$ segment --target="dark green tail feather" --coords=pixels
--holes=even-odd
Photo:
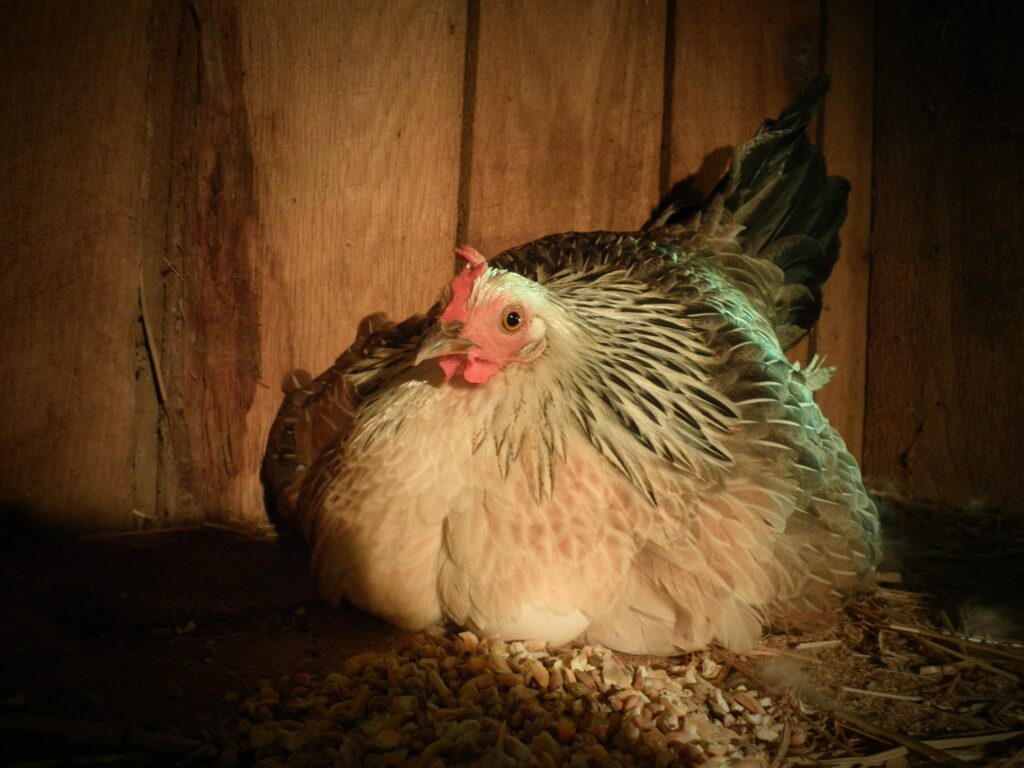
[[[801,284],[809,290],[809,297],[791,307],[787,323],[809,330],[821,312],[821,287],[828,278],[837,259],[839,247],[838,231],[845,218],[849,183],[843,178],[827,176],[824,156],[808,140],[805,129],[822,104],[828,87],[828,79],[819,77],[809,81],[793,104],[783,110],[778,119],[766,121],[753,140],[738,149],[730,172],[716,193],[725,196],[724,207],[733,213],[733,222],[744,226],[736,238],[747,255],[768,256],[784,271],[786,285]]]
[[[845,218],[849,183],[841,177],[828,177],[822,153],[807,139],[805,128],[821,106],[829,84],[826,77],[816,77],[808,82],[795,101],[774,120],[767,120],[752,139],[737,149],[730,170],[705,202],[698,216],[705,221],[721,219],[711,213],[717,209],[727,211],[729,223],[743,227],[734,237],[747,255],[769,259],[783,270],[785,285],[801,284],[808,289],[806,295],[792,303],[786,324],[808,330],[817,319],[821,310],[821,287],[829,276],[838,256],[839,244],[838,231]],[[657,225],[684,223],[695,218],[693,208],[676,207],[671,203],[657,219]]]

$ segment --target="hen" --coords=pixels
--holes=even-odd
[[[730,171],[700,210],[669,208],[639,232],[558,233],[501,253],[489,263],[469,246],[456,249],[462,267],[435,307],[396,326],[372,318],[335,365],[312,382],[295,378],[270,434],[263,477],[280,518],[302,531],[312,547],[312,566],[321,594],[330,603],[344,598],[404,629],[449,622],[489,635],[562,643],[580,637],[629,653],[668,654],[719,643],[741,650],[756,643],[764,627],[802,625],[827,619],[847,595],[870,580],[879,552],[876,510],[864,490],[858,466],[811,397],[828,373],[817,367],[802,371],[783,356],[818,317],[821,286],[835,262],[848,184],[826,176],[824,161],[804,135],[828,85],[815,79],[792,105],[737,151]]]

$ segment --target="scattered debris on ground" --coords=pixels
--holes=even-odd
[[[471,633],[416,635],[389,654],[361,653],[323,676],[303,674],[261,681],[231,723],[218,731],[222,767],[243,764],[261,767],[354,765],[423,767],[509,765],[758,767],[763,766],[900,766],[935,762],[1015,765],[1024,755],[1024,703],[1017,673],[1024,673],[1024,647],[966,639],[922,622],[924,611],[916,594],[883,587],[871,597],[853,605],[835,632],[811,638],[774,635],[752,654],[735,655],[721,649],[670,659],[624,657],[598,646],[551,649],[541,644],[479,639]]]
[[[894,511],[888,542],[908,583],[894,573],[880,573],[878,589],[852,603],[829,632],[768,635],[757,649],[741,656],[719,649],[667,659],[625,656],[597,647],[552,648],[445,633],[407,635],[347,606],[332,609],[316,602],[306,578],[307,554],[300,545],[207,530],[76,542],[9,536],[0,559],[0,575],[10,587],[8,620],[0,629],[0,767],[82,765],[221,766],[409,765],[414,766],[560,765],[768,766],[772,768],[966,765],[1024,768],[1024,647],[1019,641],[1022,529],[1014,519],[979,525],[977,540],[937,518],[899,517],[913,546],[900,544]],[[975,595],[987,621],[965,621],[961,607]],[[61,568],[40,570],[38,563],[61,563]]]
[[[394,655],[365,654],[349,659],[342,669],[318,680],[299,675],[273,684],[266,680],[242,706],[224,751],[244,749],[258,765],[404,765],[431,766],[507,764],[557,766],[565,764],[605,766],[690,764],[756,766],[766,763],[769,743],[806,741],[805,731],[792,732],[786,725],[788,702],[778,702],[743,684],[727,692],[712,682],[722,676],[723,667],[705,654],[692,656],[682,663],[652,665],[627,663],[605,648],[585,646],[551,653],[541,644],[479,640],[472,633],[454,637],[419,635]]]

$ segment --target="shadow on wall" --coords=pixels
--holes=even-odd
[[[685,214],[696,213],[715,187],[728,171],[736,149],[730,146],[722,146],[708,153],[704,158],[699,169],[694,173],[675,183],[651,213],[651,219],[656,218],[664,212],[672,200],[676,203],[678,211]],[[671,180],[664,180],[666,184]]]
[[[884,562],[881,570],[898,570],[909,588],[930,594],[934,609],[944,612],[952,625],[969,636],[990,639],[1014,639],[1024,636],[1024,602],[1020,586],[1024,581],[1024,518],[1018,515],[1003,515],[992,509],[945,509],[912,505],[878,498],[884,541]]]

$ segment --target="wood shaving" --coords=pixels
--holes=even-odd
[[[1014,680],[1024,669],[1024,650],[1010,644],[976,643],[929,623],[921,595],[882,588],[853,606],[834,631],[816,635],[771,635],[755,653],[739,655],[720,649],[668,659],[623,656],[596,645],[562,648],[438,631],[411,636],[391,654],[361,653],[320,678],[306,674],[259,682],[221,737],[221,765],[300,766],[313,768],[341,764],[427,768],[499,765],[562,766],[695,766],[740,768],[818,766],[922,765],[932,763],[986,765],[1015,758],[1024,744],[1024,700]],[[780,680],[771,663],[779,658],[799,673]]]

